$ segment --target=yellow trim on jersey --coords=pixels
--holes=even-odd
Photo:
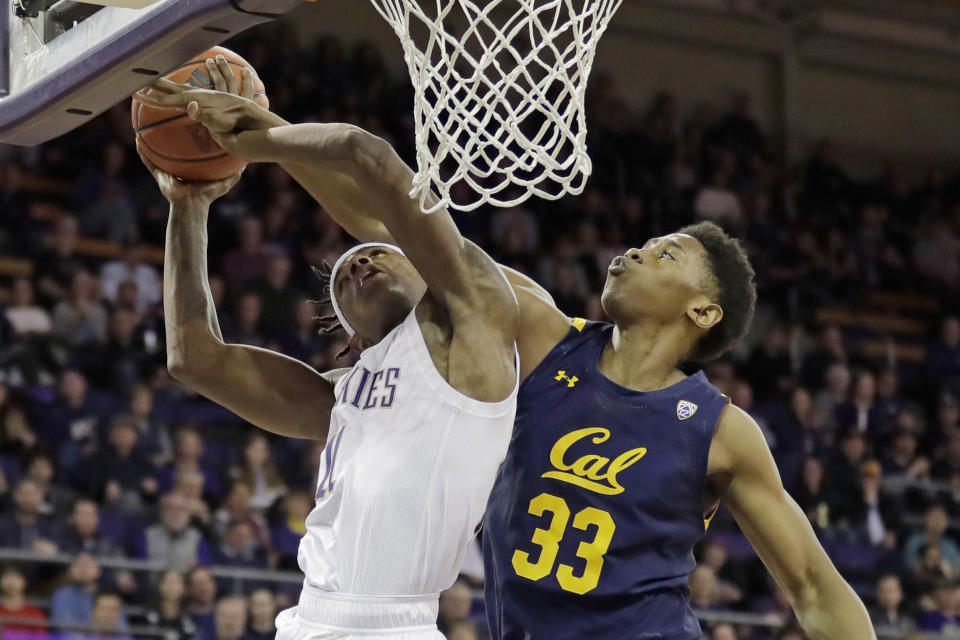
[[[587,320],[583,318],[573,318],[572,325],[578,332],[582,332],[586,324]]]
[[[708,517],[704,519],[704,529],[706,533],[712,520],[718,511],[720,505],[717,505]]]

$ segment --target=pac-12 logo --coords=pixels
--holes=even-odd
[[[676,411],[678,419],[682,421],[690,418],[697,412],[698,408],[697,404],[684,400],[680,400],[677,405]]]

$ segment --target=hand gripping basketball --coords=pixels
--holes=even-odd
[[[215,141],[228,153],[244,160],[242,148],[237,143],[237,134],[245,130],[269,128],[275,124],[269,118],[270,113],[254,102],[254,72],[247,67],[242,70],[243,83],[238,92],[237,81],[232,73],[224,74],[220,68],[220,64],[228,64],[219,55],[217,61],[207,60],[207,69],[216,89],[199,89],[187,84],[180,84],[164,79],[157,80],[151,86],[155,93],[138,97],[143,103],[162,108],[180,107],[186,109],[189,117],[205,126]]]

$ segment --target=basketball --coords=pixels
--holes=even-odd
[[[227,154],[210,135],[205,126],[189,119],[185,110],[180,108],[158,108],[138,100],[137,95],[149,95],[153,90],[148,87],[134,94],[132,105],[132,122],[134,131],[140,141],[140,147],[147,158],[159,168],[181,179],[192,181],[214,181],[233,175],[242,169],[246,163]],[[205,60],[221,55],[227,58],[239,86],[243,84],[242,71],[244,67],[253,68],[244,58],[225,48],[217,46],[197,56],[164,77],[174,82],[189,84],[198,88],[214,89],[214,85],[206,69]],[[263,84],[255,74],[254,101],[264,108],[270,107]]]

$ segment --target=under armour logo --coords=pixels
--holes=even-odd
[[[680,400],[677,405],[676,411],[678,419],[682,421],[690,418],[698,411],[698,405],[694,403],[684,400]]]
[[[562,370],[558,370],[558,375],[554,379],[557,381],[561,381],[565,380],[567,383],[567,387],[570,388],[574,387],[579,380],[577,376],[569,377],[566,375],[566,371]]]

